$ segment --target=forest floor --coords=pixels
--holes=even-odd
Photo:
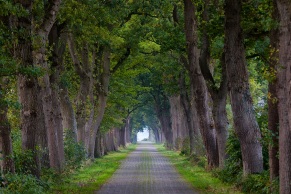
[[[191,185],[182,178],[172,165],[169,159],[158,152],[154,144],[148,143],[140,143],[137,147],[135,151],[131,152],[127,158],[123,162],[121,166],[115,173],[112,177],[106,184],[102,186],[100,190],[95,192],[97,194],[165,194],[194,194],[198,193]]]

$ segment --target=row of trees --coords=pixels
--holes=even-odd
[[[47,167],[45,160],[49,160],[49,167],[61,173],[66,166],[64,140],[71,140],[83,146],[88,157],[102,156],[106,150],[116,150],[116,144],[124,146],[130,141],[129,113],[124,106],[118,107],[118,98],[114,105],[112,100],[111,105],[115,112],[112,118],[104,117],[108,97],[109,79],[127,59],[130,53],[130,49],[125,47],[127,41],[117,36],[118,32],[113,30],[113,27],[120,25],[116,14],[106,18],[108,15],[100,18],[91,14],[96,11],[107,12],[111,9],[111,4],[99,2],[53,1],[34,2],[30,1],[5,1],[0,3],[3,8],[1,15],[1,108],[1,143],[3,159],[2,164],[3,173],[15,171],[12,155],[11,122],[16,126],[20,126],[21,132],[21,142],[23,152],[33,152],[34,165],[30,165],[29,172],[39,177],[41,168]],[[107,121],[103,129],[99,129],[102,119],[117,119],[113,122]],[[18,100],[20,107],[20,114],[13,115],[9,110],[15,110]],[[109,131],[105,137],[101,134]],[[116,51],[113,57],[112,50]]]
[[[202,3],[189,0],[185,0],[183,5],[177,2],[166,17],[162,13],[159,19],[163,27],[153,30],[149,39],[161,46],[158,54],[151,52],[155,57],[168,55],[172,62],[163,62],[169,65],[175,61],[175,70],[165,66],[155,69],[159,75],[163,75],[162,79],[155,78],[156,72],[151,71],[153,77],[150,85],[153,89],[151,95],[153,99],[155,113],[158,119],[165,137],[168,148],[180,147],[176,143],[189,136],[190,140],[190,154],[195,155],[199,152],[199,139],[201,135],[207,158],[209,170],[216,167],[224,168],[226,157],[226,145],[229,128],[233,128],[240,144],[244,175],[261,173],[269,168],[271,181],[280,176],[280,193],[290,193],[290,174],[289,170],[290,162],[288,119],[282,119],[288,116],[288,101],[286,84],[288,79],[288,44],[290,36],[287,19],[289,12],[288,3],[279,1],[206,1]],[[156,17],[154,9],[147,17]],[[157,32],[163,30],[163,37]],[[266,155],[267,143],[269,155]],[[261,88],[261,93],[255,90]],[[227,110],[228,104],[232,107]],[[159,79],[163,84],[158,84]],[[268,119],[264,116],[268,113]],[[227,104],[227,95],[229,99]],[[230,126],[227,117],[229,118]]]
[[[29,170],[33,174],[39,177],[42,166],[41,159],[48,158],[50,167],[60,172],[64,169],[66,161],[64,141],[70,139],[84,147],[87,157],[91,158],[102,156],[105,150],[116,150],[118,145],[126,145],[130,140],[130,136],[146,126],[152,130],[158,143],[164,140],[169,149],[180,149],[189,140],[189,155],[198,156],[205,152],[209,169],[225,167],[228,132],[233,128],[240,144],[244,175],[260,173],[265,169],[270,169],[270,176],[272,180],[280,176],[280,193],[290,193],[290,165],[289,92],[288,87],[290,62],[288,56],[290,36],[289,27],[290,2],[280,0],[262,0],[252,1],[230,0],[220,1],[216,0],[196,1],[188,0],[154,1],[68,1],[64,0],[32,1],[21,0],[0,2],[4,10],[0,13],[1,27],[1,140],[3,160],[2,167],[5,172],[14,172],[12,141],[10,131],[17,130],[20,125],[22,137],[21,141],[23,150],[32,151],[36,165]],[[264,166],[263,146],[269,144],[269,167]],[[20,108],[20,115],[15,117]],[[267,125],[270,132],[266,132]]]

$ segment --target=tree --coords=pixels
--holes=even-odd
[[[278,65],[279,35],[279,30],[276,26],[276,28],[272,29],[270,33],[270,47],[271,45],[270,54],[270,77],[268,93],[268,128],[272,135],[272,139],[269,146],[269,162],[270,176],[270,180],[276,179],[279,175],[279,160],[278,156],[279,148],[278,140],[279,130],[278,131],[279,125],[278,105],[277,88],[277,81],[275,72]],[[279,21],[279,15],[275,0],[273,2],[273,18],[275,21]]]
[[[289,1],[281,0],[276,0],[280,17],[280,21],[279,30],[280,34],[279,39],[279,66],[277,69],[277,74],[278,86],[277,91],[278,101],[279,123],[279,150],[280,170],[280,194],[286,194],[291,192],[291,167],[290,169],[291,157],[290,153],[291,151],[291,135],[290,120],[291,116],[290,105],[290,88],[291,72],[290,74],[291,62],[290,57],[289,57],[291,49],[290,42],[291,42],[290,27],[291,23],[290,19],[291,15],[291,4]]]
[[[33,57],[32,50],[33,52],[32,37],[32,26],[31,22],[33,17],[32,12],[32,3],[27,1],[15,1],[15,3],[19,3],[21,6],[21,8],[27,11],[27,15],[18,16],[17,21],[17,25],[11,27],[15,27],[19,33],[18,40],[17,44],[15,46],[14,59],[20,64],[20,68],[29,70],[25,73],[23,73],[18,75],[18,92],[19,100],[22,106],[21,111],[21,121],[22,143],[22,147],[24,151],[30,151],[34,153],[34,159],[36,166],[30,169],[31,173],[39,177],[40,172],[38,167],[39,165],[38,159],[36,154],[37,140],[36,133],[38,126],[39,116],[43,113],[38,112],[40,111],[42,112],[42,106],[39,110],[37,102],[37,94],[40,94],[40,89],[37,80],[37,74],[34,73],[38,72],[39,73],[38,69],[33,65]],[[44,126],[44,122],[40,124]]]
[[[200,54],[198,49],[197,22],[195,15],[195,6],[191,0],[184,0],[185,27],[185,32],[187,44],[187,52],[189,64],[187,68],[189,72],[191,87],[193,87],[193,90],[195,98],[195,103],[199,117],[201,134],[203,139],[206,150],[209,168],[213,168],[219,166],[219,159],[215,133],[214,125],[211,119],[211,115],[210,110],[208,107],[209,100],[209,96],[206,84],[199,65],[199,58]]]
[[[245,52],[243,42],[242,30],[240,25],[241,1],[239,0],[226,0],[225,5],[225,59],[227,76],[229,88],[229,92],[233,116],[235,130],[240,142],[243,162],[243,170],[245,175],[250,174],[263,172],[263,164],[262,147],[260,142],[261,138],[260,130],[256,120],[249,88],[248,78],[248,74],[246,66]]]
[[[13,162],[12,153],[13,155],[12,149],[11,128],[8,119],[7,115],[8,109],[8,102],[5,98],[5,93],[7,93],[8,92],[4,89],[7,88],[8,80],[4,78],[2,78],[0,85],[0,136],[0,146],[2,158],[3,158],[1,162],[1,169],[4,174],[9,172],[14,174],[15,170],[14,161]]]

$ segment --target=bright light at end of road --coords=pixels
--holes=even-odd
[[[148,139],[149,137],[149,133],[148,129],[144,129],[143,132],[138,132],[137,135],[137,141],[141,141],[145,139],[145,138]]]

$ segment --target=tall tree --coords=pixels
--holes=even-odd
[[[85,40],[81,40],[82,42],[80,46],[76,45],[76,41],[74,35],[70,33],[68,41],[69,49],[74,66],[77,74],[80,80],[80,84],[77,98],[76,103],[76,116],[77,128],[78,136],[77,134],[78,141],[84,145],[87,151],[89,146],[89,129],[86,130],[86,123],[88,120],[88,102],[87,104],[89,94],[92,89],[92,77],[93,69],[91,64],[89,61],[89,45]],[[80,48],[79,50],[76,48]]]
[[[7,36],[7,34],[12,27],[9,23],[10,23],[11,14],[7,14],[0,13],[0,27],[2,32],[0,34],[1,44],[0,42],[1,47],[0,52],[1,58],[0,83],[0,140],[1,160],[0,165],[1,169],[1,173],[9,173],[7,172],[14,173],[15,171],[15,167],[12,155],[13,151],[11,133],[11,126],[8,119],[9,99],[7,98],[7,94],[10,89],[9,84],[10,80],[10,73],[15,74],[15,69],[12,67],[15,67],[15,62],[13,59],[13,53],[9,52],[10,47],[7,47],[7,43],[11,41],[11,36]],[[12,60],[12,65],[10,64]],[[6,8],[1,8],[4,9]]]
[[[32,73],[34,68],[36,69],[33,63],[33,57],[32,50],[33,52],[32,37],[32,30],[33,30],[31,22],[33,17],[32,12],[32,1],[19,0],[14,2],[20,4],[23,9],[27,11],[27,15],[22,15],[17,18],[16,27],[19,32],[18,41],[15,47],[14,57],[18,61],[20,68],[31,70],[30,73],[23,73],[18,75],[18,92],[19,100],[22,106],[21,111],[20,117],[21,121],[22,145],[23,150],[27,151],[28,150],[34,153],[35,166],[30,169],[31,173],[37,176],[40,174],[39,170],[36,166],[39,166],[38,160],[36,155],[37,141],[36,132],[38,128],[39,117],[41,109],[38,109],[37,100],[37,94],[40,94],[40,91],[36,75]],[[44,123],[41,124],[44,125]]]
[[[189,65],[187,68],[189,72],[191,87],[193,87],[193,90],[195,98],[195,103],[199,117],[201,134],[203,139],[206,150],[209,168],[217,167],[219,164],[219,159],[214,125],[211,116],[210,110],[208,107],[209,100],[209,96],[205,80],[202,74],[199,64],[199,60],[200,52],[198,48],[198,33],[197,22],[196,18],[195,13],[196,8],[191,0],[184,0],[185,29],[185,32],[187,44],[187,50]]]
[[[94,155],[96,140],[97,133],[99,129],[101,122],[103,119],[107,102],[107,98],[109,89],[110,71],[110,57],[111,53],[109,49],[110,48],[104,48],[102,58],[100,69],[101,71],[100,80],[98,80],[97,93],[98,104],[97,105],[97,115],[92,126],[91,131],[90,141],[89,148],[89,157],[94,157]]]
[[[213,73],[211,73],[210,66],[211,55],[210,50],[211,43],[209,30],[207,25],[210,20],[209,14],[210,4],[210,0],[205,0],[204,3],[204,8],[202,13],[201,32],[202,30],[201,45],[202,43],[201,49],[201,53],[199,59],[199,65],[201,69],[202,74],[206,82],[207,87],[211,98],[209,104],[213,104],[208,108],[212,109],[212,113],[215,126],[217,143],[219,158],[219,167],[222,169],[224,166],[226,155],[226,143],[228,135],[227,126],[228,123],[227,118],[226,108],[227,88],[227,80],[225,62],[225,56],[223,52],[221,58],[220,56],[221,73],[219,87],[216,86],[216,83],[213,77]]]
[[[291,104],[291,98],[290,94],[291,90],[290,84],[291,76],[291,61],[290,57],[291,47],[291,34],[290,29],[291,23],[290,19],[291,15],[291,2],[287,0],[277,0],[277,4],[280,17],[280,22],[279,29],[280,33],[279,40],[279,64],[277,76],[278,82],[278,87],[277,92],[278,100],[279,122],[279,144],[280,176],[280,193],[283,194],[291,193],[291,154],[291,124],[290,122],[291,114],[290,108]]]
[[[226,0],[225,5],[225,59],[229,91],[230,99],[232,108],[235,130],[238,136],[240,142],[243,162],[243,170],[245,175],[248,174],[259,173],[263,171],[263,165],[262,146],[260,142],[261,138],[260,130],[256,120],[249,88],[248,72],[247,71],[245,55],[245,51],[243,43],[243,36],[241,26],[240,27],[241,0]]]
[[[275,28],[271,30],[270,35],[270,73],[271,77],[269,81],[268,92],[268,128],[272,135],[272,139],[269,146],[269,162],[270,176],[270,180],[276,179],[279,175],[279,160],[278,156],[279,150],[278,138],[279,130],[279,119],[278,108],[277,85],[277,81],[275,72],[279,64],[278,63],[279,35],[279,30],[276,26]],[[273,0],[273,13],[272,13],[274,21],[279,21],[279,15],[275,0]]]
[[[8,103],[5,99],[5,93],[7,93],[7,91],[5,91],[8,80],[4,78],[3,77],[0,83],[0,145],[2,161],[1,162],[1,171],[4,173],[9,173],[7,172],[13,173],[15,172],[15,168],[14,163],[12,156],[12,149],[11,128],[7,117],[8,111]]]

